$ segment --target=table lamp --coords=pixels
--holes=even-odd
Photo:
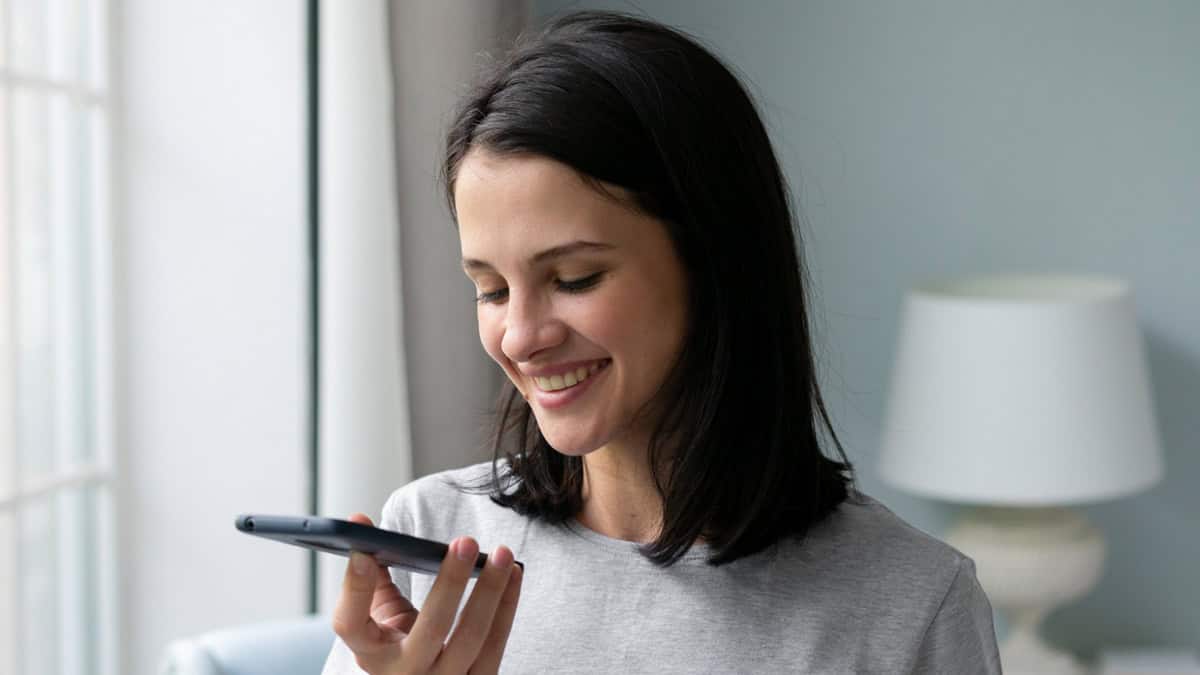
[[[1010,276],[965,279],[926,284],[910,291],[905,297],[881,443],[880,470],[883,481],[911,494],[974,506],[945,536],[947,542],[975,560],[980,585],[1009,622],[1011,631],[999,649],[1007,675],[1086,672],[1074,657],[1046,644],[1039,635],[1040,621],[1055,608],[1083,597],[1099,580],[1107,550],[1104,536],[1073,505],[1109,500],[1147,490],[1163,477],[1163,465],[1145,358],[1128,284],[1116,279],[1058,276]]]

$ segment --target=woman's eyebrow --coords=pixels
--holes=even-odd
[[[614,249],[613,245],[604,243],[580,240],[552,247],[536,254],[529,259],[530,264],[539,264],[550,260],[586,250],[600,251]],[[463,258],[462,263],[464,269],[468,271],[479,269],[493,269],[489,263],[481,260],[470,258]]]

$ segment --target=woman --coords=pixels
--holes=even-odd
[[[334,620],[337,639],[325,673],[473,672],[916,672],[999,673],[991,610],[968,557],[917,530],[853,487],[851,471],[818,392],[788,190],[758,114],[738,80],[712,54],[670,28],[620,14],[586,12],[561,17],[498,63],[463,101],[448,135],[444,174],[450,208],[458,224],[464,271],[476,286],[481,345],[509,376],[498,414],[494,461],[419,479],[395,492],[383,509],[381,527],[453,543],[438,577],[385,572],[363,555],[352,559]],[[468,592],[470,562],[482,547],[491,561]],[[823,429],[842,461],[821,454]]]

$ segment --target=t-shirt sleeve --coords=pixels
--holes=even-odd
[[[959,560],[958,570],[936,614],[927,629],[919,649],[913,672],[918,674],[951,673],[972,673],[998,675],[1002,672],[994,628],[991,605],[976,577],[974,561],[965,557]]]
[[[335,636],[333,645],[322,670],[322,675],[367,675],[357,664],[353,653],[339,637]],[[384,505],[378,524],[383,529],[407,533],[411,532],[411,522],[403,506],[403,487],[392,494]],[[404,597],[411,598],[411,577],[409,572],[395,568],[389,568],[393,582]]]

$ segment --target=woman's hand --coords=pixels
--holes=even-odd
[[[379,566],[369,555],[354,552],[348,565],[342,591],[333,616],[333,630],[355,655],[358,666],[371,675],[389,675],[403,673],[497,673],[509,634],[520,594],[522,570],[514,564],[511,549],[501,546],[490,554],[453,634],[447,639],[478,552],[478,544],[470,537],[460,537],[452,542],[431,590],[419,612],[399,591],[392,582],[386,567]],[[366,525],[373,524],[367,516],[357,512],[348,519]]]

